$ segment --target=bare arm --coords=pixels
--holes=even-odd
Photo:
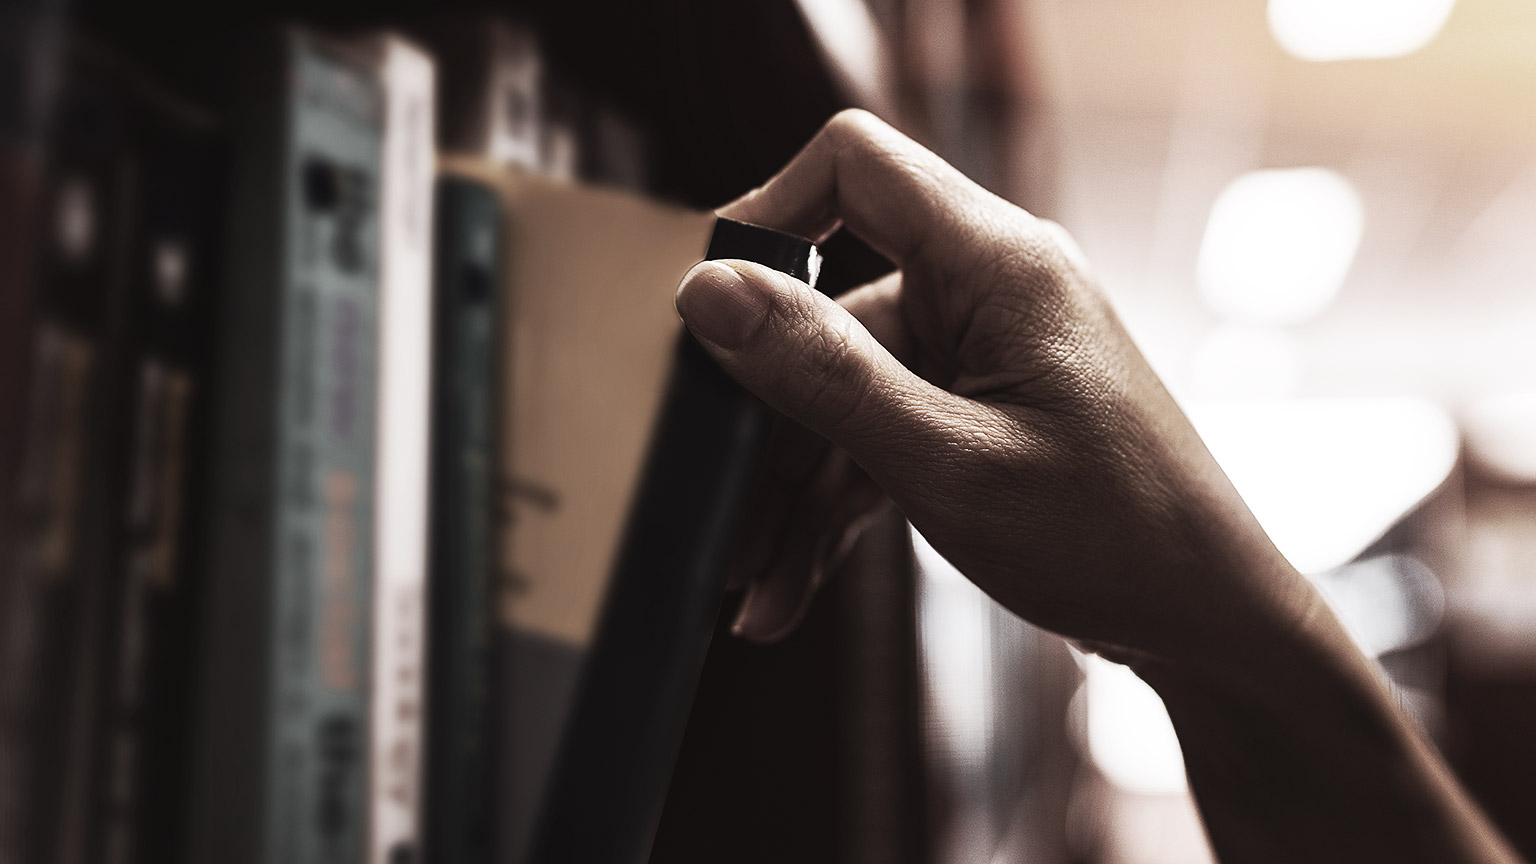
[[[821,448],[777,460],[781,481],[771,539],[743,559],[748,590],[737,629],[749,637],[769,641],[793,626],[816,584],[818,563],[861,508],[826,505],[830,492],[867,503],[872,488],[889,497],[933,545],[973,581],[1016,614],[1130,665],[1162,695],[1183,744],[1189,776],[1215,847],[1224,861],[1512,862],[1514,857],[1404,718],[1310,585],[1280,556],[1125,333],[1061,231],[981,189],[933,155],[866,113],[838,116],[776,178],[721,211],[722,215],[818,238],[844,225],[898,264],[898,273],[832,302],[789,277],[747,262],[702,263],[685,278],[676,302],[685,323],[730,374],[793,421],[778,439],[788,453],[797,433]],[[831,541],[783,543],[808,522]]]
[[[1289,638],[1277,634],[1229,655],[1182,663],[1147,660],[1130,664],[1163,698],[1181,742],[1187,772],[1214,848],[1224,862],[1367,861],[1515,862],[1519,861],[1461,788],[1444,763],[1399,710],[1391,695],[1330,613],[1323,609]]]

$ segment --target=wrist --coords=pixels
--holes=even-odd
[[[1248,554],[1231,554],[1212,566],[1200,583],[1212,587],[1207,607],[1199,609],[1200,625],[1191,627],[1165,651],[1137,654],[1122,660],[1166,699],[1191,691],[1257,702],[1288,702],[1298,691],[1382,689],[1374,667],[1361,653],[1313,584],[1298,572],[1260,534],[1264,547]]]
[[[1361,652],[1313,586],[1303,580],[1307,602],[1292,614],[1236,616],[1214,648],[1175,657],[1144,656],[1129,665],[1160,696],[1183,737],[1187,734],[1276,723],[1291,727],[1298,742],[1316,736],[1314,743],[1325,750],[1340,731],[1388,763],[1418,748],[1416,733],[1401,716],[1380,669]]]
[[[1180,742],[1188,776],[1216,851],[1223,860],[1277,861],[1470,861],[1510,863],[1515,860],[1457,787],[1448,768],[1398,708],[1379,669],[1361,653],[1319,596],[1308,613],[1285,626],[1270,626],[1233,642],[1230,650],[1176,658],[1139,657],[1130,665],[1162,698]]]

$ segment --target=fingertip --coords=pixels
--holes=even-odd
[[[772,574],[766,581],[754,583],[749,587],[731,627],[733,635],[759,645],[768,645],[781,641],[792,633],[807,614],[820,580],[819,573],[813,573],[808,584],[791,584],[783,578],[776,578]]]
[[[676,310],[684,323],[695,336],[728,350],[740,348],[761,325],[769,312],[770,300],[759,280],[751,278],[726,261],[704,261],[691,268],[679,284],[674,300]]]
[[[732,634],[747,641],[761,645],[771,644],[780,640],[793,629],[795,620],[786,621],[769,596],[769,592],[759,583],[749,586],[731,628]]]
[[[758,641],[757,634],[759,630],[754,619],[753,608],[753,598],[759,592],[755,585],[750,585],[745,589],[745,594],[731,625],[730,630],[733,636],[754,642]]]

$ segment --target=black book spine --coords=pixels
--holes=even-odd
[[[743,392],[689,336],[683,335],[636,497],[620,548],[619,559],[535,833],[529,864],[574,864],[599,861],[617,864],[643,864],[647,857],[690,704],[725,589],[721,570],[736,512],[750,476],[763,427],[761,406]]]
[[[120,435],[110,442],[117,495],[107,512],[112,540],[102,591],[104,611],[94,683],[96,716],[83,816],[90,839],[86,860],[122,864],[170,860],[176,848],[186,782],[193,609],[199,581],[192,567],[196,542],[188,524],[199,510],[192,501],[203,433],[215,234],[215,141],[212,122],[129,73],[122,75],[123,97],[131,107],[131,152],[139,188],[131,226],[126,337],[110,372]]]
[[[115,66],[87,45],[66,35],[55,44],[62,62],[59,94],[50,119],[36,302],[38,321],[32,334],[21,459],[12,503],[17,531],[13,553],[10,664],[16,694],[12,740],[22,742],[24,860],[51,860],[80,854],[90,831],[84,813],[95,713],[94,673],[102,627],[104,565],[112,553],[111,508],[119,465],[112,460],[120,393],[112,388],[109,373],[124,338],[126,258],[136,177],[126,154],[122,103],[113,90]]]
[[[431,502],[428,584],[428,706],[424,812],[427,859],[438,864],[479,864],[494,849],[489,811],[494,760],[491,731],[495,728],[487,685],[492,673],[490,646],[492,541],[490,513],[496,435],[497,291],[500,284],[502,211],[496,191],[468,179],[443,177],[438,183],[434,302],[433,427],[431,435]]]
[[[38,324],[37,249],[42,237],[42,194],[44,186],[46,113],[54,100],[53,88],[59,59],[55,46],[60,28],[59,22],[14,15],[0,15],[0,418],[0,514],[0,861],[24,860],[26,808],[31,799],[26,769],[30,751],[26,737],[30,704],[23,682],[31,677],[21,662],[36,635],[31,621],[12,617],[32,610],[23,594],[35,594],[36,587],[22,581],[18,556],[27,536],[22,530],[18,475],[23,465],[30,365]]]

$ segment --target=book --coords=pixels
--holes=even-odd
[[[634,193],[645,193],[648,189],[648,157],[646,137],[642,129],[627,117],[602,101],[589,99],[584,114],[584,138],[580,148],[582,167],[578,174],[581,180],[590,184],[610,186]]]
[[[368,861],[380,864],[418,859],[424,706],[429,404],[431,361],[433,198],[436,176],[434,99],[435,69],[432,59],[416,45],[395,34],[379,34],[354,40],[353,45],[373,59],[383,86],[384,125],[380,219],[378,426],[374,528],[374,576],[369,773]]]
[[[190,752],[187,746],[196,601],[200,571],[192,565],[202,526],[194,493],[206,429],[206,400],[217,237],[218,127],[210,116],[161,89],[128,64],[119,64],[114,79],[125,110],[127,168],[134,190],[128,219],[122,328],[104,372],[114,415],[97,433],[108,447],[107,475],[97,492],[110,494],[103,510],[107,554],[101,560],[101,614],[94,663],[85,669],[93,714],[84,738],[72,744],[81,751],[83,771],[72,830],[82,853],[71,858],[114,864],[168,860],[178,851]]]
[[[491,571],[494,550],[490,519],[496,459],[498,356],[497,314],[504,222],[497,190],[448,166],[437,184],[436,256],[433,307],[434,344],[429,603],[428,752],[425,791],[426,851],[429,860],[443,864],[474,864],[492,859],[494,776],[492,770],[496,726],[489,684],[492,666],[488,630],[493,606]]]
[[[0,109],[0,261],[0,410],[7,419],[0,429],[0,860],[30,860],[43,833],[37,819],[45,810],[42,791],[32,785],[43,756],[39,744],[51,738],[43,729],[45,705],[54,701],[53,683],[42,674],[45,634],[40,617],[47,613],[58,619],[55,586],[71,569],[45,538],[68,537],[75,527],[78,482],[68,470],[80,468],[79,414],[83,409],[89,350],[82,338],[60,335],[58,313],[43,301],[44,267],[57,241],[44,227],[51,191],[58,181],[49,176],[48,141],[55,135],[64,57],[60,48],[64,30],[57,16],[8,10],[0,18]]]
[[[669,370],[680,326],[671,302],[677,283],[704,251],[713,217],[613,190],[582,187],[521,172],[509,172],[480,160],[449,160],[457,170],[496,188],[506,214],[507,267],[502,281],[500,402],[505,419],[498,434],[499,496],[496,554],[497,693],[501,694],[497,860],[524,861],[568,716],[586,650],[590,645]]]
[[[544,65],[537,35],[528,25],[494,16],[463,16],[442,20],[418,31],[436,51],[439,67],[439,144],[446,153],[477,157],[498,165],[537,171],[543,161]]]
[[[90,835],[86,814],[98,692],[96,686],[107,574],[116,546],[112,517],[121,464],[115,451],[123,393],[113,385],[113,363],[121,354],[126,314],[126,265],[136,186],[126,147],[126,105],[116,87],[119,71],[112,57],[55,23],[58,28],[38,34],[55,78],[43,130],[46,152],[32,284],[35,320],[26,341],[28,381],[19,420],[21,449],[8,502],[15,530],[8,577],[4,729],[22,797],[2,842],[20,849],[22,860],[47,860],[79,854]]]
[[[285,29],[257,49],[237,130],[226,283],[224,289],[213,497],[214,547],[211,555],[197,776],[190,827],[190,856],[194,860],[303,864],[361,860],[366,850],[367,679],[369,674],[378,277],[378,215],[383,117],[379,83],[369,63],[332,43],[298,29]]]
[[[585,660],[581,682],[534,832],[532,861],[647,861],[726,587],[725,558],[761,445],[766,416],[764,407],[731,379],[690,335],[680,336],[639,482],[631,500],[600,617]],[[715,221],[705,258],[754,260],[815,286],[820,267],[820,253],[810,241],[770,229],[721,218]]]
[[[42,110],[44,81],[51,70],[53,52],[44,53],[41,48],[52,43],[34,22],[15,16],[0,17],[0,67],[11,72],[0,79],[0,417],[21,417],[25,394],[26,367],[36,305],[33,277],[45,153]],[[19,457],[21,422],[0,423],[0,622],[7,622],[10,537],[13,533],[8,502]],[[8,795],[9,784],[0,778],[0,795]],[[4,657],[4,641],[0,639],[0,664]]]

